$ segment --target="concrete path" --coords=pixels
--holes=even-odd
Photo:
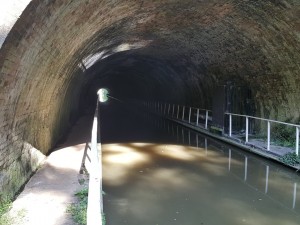
[[[76,201],[74,193],[82,188],[78,181],[79,175],[85,144],[89,139],[90,129],[92,117],[82,117],[71,130],[68,136],[58,148],[48,156],[44,164],[29,181],[22,192],[14,202],[13,207],[10,213],[19,220],[14,222],[14,224],[31,225],[74,225],[76,224],[68,213],[66,213],[67,206],[71,203]]]

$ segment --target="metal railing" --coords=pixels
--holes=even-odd
[[[168,103],[156,102],[144,102],[143,105],[150,110],[169,118],[183,121],[183,122],[197,126],[197,127],[201,125],[204,129],[208,130],[209,124],[212,120],[211,110],[187,106]],[[268,119],[251,116],[231,113],[225,113],[225,116],[229,116],[228,125],[228,136],[232,138],[232,130],[233,122],[232,120],[233,116],[238,117],[245,118],[245,143],[249,143],[249,119],[259,120],[267,122],[267,151],[270,151],[271,145],[271,124],[274,123],[289,126],[295,127],[295,151],[296,155],[299,155],[299,143],[300,125],[296,124],[289,123]],[[205,121],[202,123],[200,123],[200,120]]]
[[[211,116],[208,114],[211,114],[211,110],[203,109],[199,108],[173,104],[168,103],[152,102],[147,102],[149,103],[144,103],[144,107],[145,106],[152,111],[153,108],[154,112],[161,114],[161,115],[170,117],[174,119],[185,121],[191,124],[198,126],[202,125],[205,129],[208,129],[208,125],[211,120]],[[203,122],[202,124],[200,121],[201,119]]]
[[[103,208],[102,189],[102,168],[101,157],[102,153],[101,148],[101,144],[98,144],[97,138],[98,122],[98,112],[99,102],[97,98],[97,103],[93,121],[91,141],[91,168],[89,172],[89,190],[88,195],[87,218],[87,225],[102,225]]]
[[[252,116],[237,114],[230,113],[226,113],[224,114],[229,116],[229,131],[228,133],[229,137],[232,137],[232,118],[233,116],[245,118],[245,142],[248,143],[249,141],[249,119],[259,120],[262,121],[266,121],[267,123],[267,150],[270,151],[271,141],[271,125],[272,123],[281,124],[283,125],[295,127],[295,151],[296,155],[299,155],[299,133],[300,125],[278,121],[274,120],[256,117]]]

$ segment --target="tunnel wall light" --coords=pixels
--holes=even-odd
[[[99,89],[97,93],[98,95],[99,102],[104,103],[108,101],[108,96],[109,92],[106,88],[103,88]]]

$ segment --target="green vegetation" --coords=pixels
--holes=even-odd
[[[20,222],[25,215],[25,211],[23,210],[17,211],[17,213],[13,216],[8,213],[9,210],[11,209],[12,203],[10,200],[6,199],[0,205],[0,225],[12,225],[16,223]]]
[[[71,214],[75,222],[81,225],[86,225],[87,223],[87,217],[86,219],[87,212],[88,194],[88,188],[85,187],[76,193],[75,196],[77,196],[79,202],[71,204],[66,211]],[[102,220],[102,224],[105,225],[106,223],[105,215],[103,213]]]
[[[3,201],[0,205],[0,225],[3,225],[12,224],[12,220],[9,215],[5,214],[10,210],[12,204],[11,201],[7,200]]]
[[[271,141],[276,145],[282,146],[285,147],[294,147],[295,145],[295,127],[283,125],[284,124],[277,124],[276,126],[275,124],[272,130]]]
[[[280,157],[279,160],[284,163],[288,165],[292,165],[293,166],[300,163],[300,156],[297,156],[296,153],[289,153],[285,154],[286,155]]]
[[[87,221],[86,215],[87,213],[88,192],[88,188],[83,188],[82,190],[78,191],[75,195],[77,196],[78,200],[78,202],[70,205],[67,210],[72,216],[76,223],[77,223],[81,225],[86,225]]]

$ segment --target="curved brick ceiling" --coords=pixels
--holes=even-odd
[[[298,120],[300,108],[300,2],[296,0],[268,0],[264,1],[240,0],[184,0],[145,1],[129,0],[33,0],[25,10],[8,35],[0,51],[0,66],[1,70],[0,81],[0,102],[3,107],[1,114],[1,133],[6,133],[1,141],[11,147],[13,138],[28,143],[46,153],[65,131],[72,119],[76,117],[80,103],[79,98],[84,99],[90,91],[102,85],[108,86],[117,97],[135,97],[143,99],[168,101],[210,107],[212,94],[217,85],[230,81],[240,86],[248,86],[252,92],[258,115],[281,119]],[[98,55],[98,61],[83,72],[79,65],[84,64],[88,67],[88,57]]]

